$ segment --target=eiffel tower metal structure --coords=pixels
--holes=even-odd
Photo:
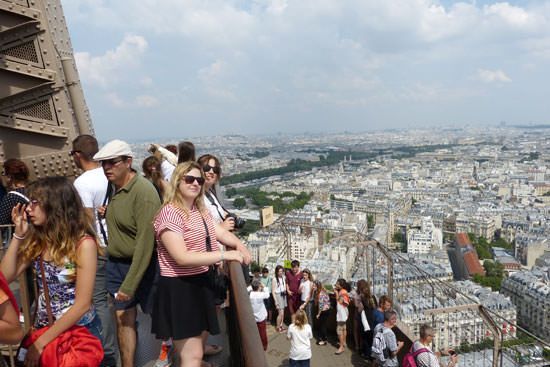
[[[60,0],[0,0],[0,164],[8,158],[17,158],[23,160],[29,168],[34,178],[54,175],[75,176],[76,168],[69,154],[72,140],[80,134],[93,134],[93,129],[80,84],[70,39]]]

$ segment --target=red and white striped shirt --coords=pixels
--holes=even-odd
[[[159,212],[155,218],[153,225],[155,230],[155,236],[157,243],[158,258],[161,275],[167,277],[187,276],[204,273],[208,270],[208,266],[197,266],[189,267],[178,265],[170,255],[163,243],[160,237],[164,231],[171,231],[182,235],[183,239],[182,244],[186,246],[187,251],[192,252],[206,252],[206,233],[201,214],[194,206],[187,217],[183,210],[171,204],[166,204]],[[214,223],[209,213],[206,213],[204,218],[207,224],[212,246],[212,251],[219,251],[219,246],[216,236]]]

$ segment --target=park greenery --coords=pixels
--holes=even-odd
[[[485,260],[483,264],[485,271],[485,276],[474,274],[473,281],[477,283],[486,287],[490,287],[494,291],[499,291],[501,287],[502,282],[504,278],[504,267],[499,261],[495,262],[491,260]]]
[[[493,259],[492,248],[497,247],[503,248],[507,250],[513,250],[513,244],[509,243],[505,240],[503,238],[499,238],[489,243],[486,238],[482,237],[477,237],[472,233],[468,233],[469,238],[476,251],[478,255],[479,259],[483,260],[484,259]]]
[[[275,192],[265,192],[256,187],[249,187],[245,188],[231,188],[226,191],[226,195],[230,198],[235,197],[234,204],[235,208],[243,208],[246,204],[248,198],[256,207],[273,206],[274,213],[283,214],[295,209],[301,209],[308,203],[312,196],[312,194],[303,192],[297,194],[290,192],[277,193]]]
[[[381,155],[388,154],[397,159],[412,157],[419,153],[430,152],[442,149],[446,149],[454,147],[456,145],[425,145],[421,146],[406,146],[384,150],[374,151],[329,151],[319,155],[319,160],[313,161],[298,159],[291,159],[286,166],[249,172],[245,172],[223,177],[220,183],[222,185],[226,185],[244,182],[279,175],[298,172],[307,171],[317,167],[326,167],[338,164],[343,161],[345,157],[351,156],[354,160],[359,160],[374,159]],[[261,156],[264,153],[260,152],[255,153]]]

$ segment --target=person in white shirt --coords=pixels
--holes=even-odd
[[[313,299],[312,295],[314,286],[313,285],[313,280],[312,275],[308,268],[302,271],[303,277],[300,286],[301,304],[300,309],[304,310],[309,321],[309,323],[311,326],[313,321],[312,314],[312,303]]]
[[[286,279],[284,275],[284,269],[281,265],[277,265],[275,269],[274,276],[272,283],[272,293],[274,301],[274,305],[278,313],[276,321],[276,327],[278,332],[283,332],[286,330],[283,326],[284,320],[284,310],[287,305],[286,292]]]
[[[264,300],[270,297],[269,289],[265,289],[261,281],[256,279],[251,282],[251,291],[249,295],[255,320],[257,325],[260,337],[261,338],[264,351],[267,350],[268,342],[266,327],[267,311],[265,307]]]
[[[89,218],[94,222],[100,247],[106,248],[107,242],[107,227],[104,219],[98,215],[98,209],[104,205],[107,194],[108,181],[99,162],[94,161],[93,156],[99,151],[97,139],[90,135],[81,135],[73,140],[70,154],[78,168],[84,171],[73,183],[82,201]],[[93,303],[102,324],[102,331],[104,354],[103,366],[116,366],[116,351],[114,322],[108,305],[105,272],[106,257],[98,253],[96,277],[93,296]]]
[[[419,335],[420,339],[414,342],[411,350],[416,356],[415,360],[418,367],[439,367],[444,365],[440,363],[438,356],[431,349],[432,342],[435,335],[434,329],[430,326],[426,324],[420,325]],[[447,367],[452,367],[458,364],[458,356],[453,350],[449,350],[448,353],[450,357]]]
[[[311,326],[308,323],[308,319],[305,313],[301,308],[295,314],[293,323],[289,327],[287,333],[287,337],[291,342],[291,346],[289,356],[289,367],[310,367],[310,361],[312,355],[310,341],[313,337]]]

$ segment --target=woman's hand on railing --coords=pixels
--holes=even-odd
[[[243,244],[239,244],[236,249],[237,250],[241,253],[243,257],[243,261],[242,262],[247,265],[250,264],[252,257],[248,249]]]
[[[226,251],[225,254],[224,259],[226,260],[233,261],[237,261],[242,264],[244,262],[244,258],[242,253],[240,251],[234,250],[230,250],[232,251]]]
[[[14,235],[16,238],[21,239],[26,237],[29,226],[27,219],[27,215],[26,210],[27,205],[19,203],[13,207],[11,215],[12,217],[12,222],[15,224]]]

